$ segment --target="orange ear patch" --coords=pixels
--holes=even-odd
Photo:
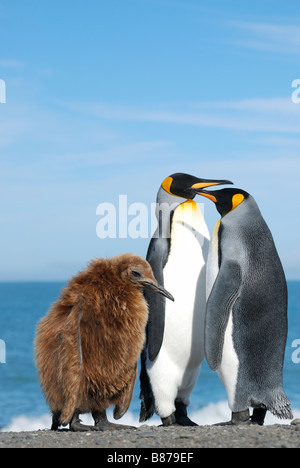
[[[171,177],[167,177],[162,183],[162,188],[168,193],[172,195],[173,195],[171,191],[170,190],[171,185],[173,181],[173,178]]]
[[[232,198],[232,210],[234,210],[238,205],[242,203],[245,198],[244,195],[240,194],[235,194]]]

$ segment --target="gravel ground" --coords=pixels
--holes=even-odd
[[[106,432],[73,433],[69,431],[57,431],[43,430],[31,432],[10,432],[0,433],[0,448],[104,448],[108,449],[121,448],[131,449],[136,448],[165,448],[174,449],[187,448],[191,449],[204,448],[300,448],[300,425],[274,425],[270,426],[215,426],[183,427],[173,426],[168,428],[149,426],[142,426],[136,430],[130,429]]]

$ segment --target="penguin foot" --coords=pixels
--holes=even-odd
[[[241,425],[249,425],[251,424],[249,408],[247,410],[239,412],[232,412],[232,416],[231,421],[215,424],[213,425],[216,426],[222,426]]]
[[[93,426],[92,426],[81,424],[81,421],[79,417],[79,413],[75,412],[73,416],[71,421],[69,425],[70,427],[70,431],[75,432],[87,432],[99,430]]]
[[[134,430],[138,429],[134,426],[124,425],[112,423],[108,421],[103,423],[101,422],[94,426],[96,429],[94,430],[104,431],[108,431],[123,430],[130,429]]]
[[[54,431],[58,430],[59,426],[61,425],[60,422],[60,418],[61,412],[56,412],[58,413],[53,413],[52,419],[52,423],[51,430]]]
[[[176,420],[175,413],[172,413],[171,415],[165,418],[161,418],[162,424],[162,426],[166,427],[169,426],[174,425],[176,424]]]
[[[106,411],[102,412],[96,411],[92,413],[95,423],[94,430],[103,431],[112,431],[116,430],[133,429],[138,429],[134,426],[131,426],[112,423],[107,419]]]
[[[194,422],[187,416],[187,406],[182,402],[176,401],[175,404],[176,409],[175,414],[176,423],[182,426],[199,426]]]
[[[262,426],[264,425],[265,415],[266,417],[267,410],[263,408],[256,408],[253,410],[253,414],[250,418],[251,422],[251,424],[256,424]]]
[[[187,415],[187,406],[182,402],[175,401],[175,407],[176,409],[174,413],[173,413],[169,416],[165,418],[161,418],[162,422],[162,426],[169,426],[173,425],[182,426],[198,426],[197,424],[190,419]]]

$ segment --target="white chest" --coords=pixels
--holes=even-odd
[[[209,239],[209,233],[204,219],[199,207],[195,202],[189,201],[179,206],[175,211],[173,216],[171,234],[171,246],[167,264],[164,269],[164,285],[174,296],[176,302],[166,301],[165,320],[164,347],[170,348],[170,352],[182,354],[184,360],[188,359],[190,355],[202,354],[206,297],[205,296],[205,266],[207,258]]]

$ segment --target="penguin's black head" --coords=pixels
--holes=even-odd
[[[165,179],[162,183],[162,188],[168,193],[172,195],[177,196],[188,199],[193,199],[197,193],[197,190],[212,186],[219,185],[228,184],[232,184],[232,182],[225,180],[214,180],[204,179],[198,178],[188,174],[182,173],[175,173]]]
[[[249,193],[248,193],[243,190],[235,188],[226,188],[221,190],[213,191],[209,191],[201,190],[196,193],[203,196],[213,201],[216,205],[218,211],[222,217],[229,213],[229,212],[233,210],[245,200],[249,197]]]

